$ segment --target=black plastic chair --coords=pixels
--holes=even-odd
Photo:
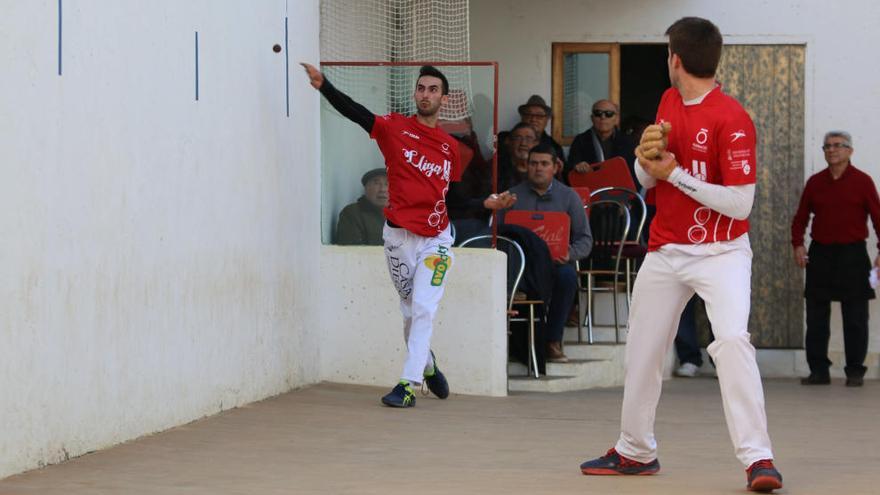
[[[508,256],[507,269],[508,267],[507,287],[508,303],[507,311],[508,329],[510,321],[527,321],[529,325],[528,343],[529,347],[529,372],[536,378],[540,378],[535,342],[535,323],[536,319],[535,306],[544,304],[542,300],[517,299],[518,289],[524,273],[526,260],[523,249],[515,240],[502,236],[496,236],[498,249],[506,251]],[[461,242],[458,247],[474,247],[491,248],[492,235],[477,235]],[[519,312],[513,308],[517,306],[528,307],[528,318],[518,317]]]
[[[628,311],[631,303],[632,293],[632,285],[639,267],[647,254],[647,246],[643,237],[643,232],[647,217],[647,209],[644,199],[636,191],[621,187],[607,187],[591,192],[591,200],[613,200],[624,204],[629,210],[632,223],[629,234],[623,248],[622,257],[625,266],[626,300]]]
[[[618,295],[621,275],[620,268],[624,244],[630,231],[630,212],[622,203],[612,200],[598,200],[585,207],[587,211],[593,238],[593,246],[588,258],[576,262],[578,277],[579,294],[578,299],[579,312],[582,307],[580,295],[586,292],[587,304],[586,319],[579,314],[578,323],[579,330],[578,341],[583,341],[582,334],[583,321],[586,320],[588,332],[588,343],[594,343],[593,334],[594,321],[593,314],[593,297],[595,292],[612,292],[614,315],[615,342],[620,343],[620,331]]]

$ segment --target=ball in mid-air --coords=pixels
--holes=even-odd
[[[272,49],[276,53],[280,53],[282,49],[282,48],[279,44],[275,44]]]

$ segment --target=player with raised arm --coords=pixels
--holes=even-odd
[[[655,191],[657,212],[650,229],[649,250],[634,286],[626,348],[626,372],[619,441],[605,456],[581,464],[581,471],[588,475],[621,474],[636,475],[655,474],[659,469],[654,428],[656,410],[662,387],[664,360],[674,340],[679,315],[695,291],[704,301],[716,340],[707,349],[716,366],[729,433],[738,458],[746,468],[748,490],[766,492],[782,487],[782,477],[774,466],[767,424],[761,379],[748,331],[752,251],[750,247],[748,218],[754,199],[756,171],[756,134],[750,117],[737,101],[723,93],[714,76],[722,51],[722,37],[717,27],[705,18],[685,17],[672,24],[666,32],[669,38],[668,68],[672,87],[663,94],[657,113],[657,124],[647,127],[638,146],[636,171],[641,184]]]
[[[377,144],[386,161],[389,195],[388,205],[384,210],[386,224],[383,229],[384,251],[391,279],[400,297],[400,308],[404,322],[404,336],[408,351],[400,382],[381,400],[385,405],[393,407],[413,407],[416,399],[412,386],[425,382],[431,392],[441,399],[448,397],[449,389],[446,379],[440,371],[430,348],[434,317],[443,293],[447,275],[453,263],[452,242],[445,201],[450,182],[459,180],[462,172],[457,141],[437,126],[439,109],[448,101],[449,88],[447,78],[434,66],[421,66],[414,93],[418,113],[409,117],[395,113],[377,116],[334,87],[318,69],[308,63],[302,63],[314,88],[318,89],[337,111],[363,128]],[[506,192],[485,199],[484,206],[491,209],[507,208],[515,202],[515,197]]]

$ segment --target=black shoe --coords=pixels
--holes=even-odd
[[[381,398],[382,403],[388,406],[401,408],[412,407],[415,405],[416,399],[410,384],[407,382],[401,382],[394,387],[391,392]]]
[[[862,387],[863,385],[863,377],[859,376],[850,376],[852,377],[847,377],[846,382],[846,386],[849,387]]]
[[[581,470],[583,475],[651,475],[657,473],[660,468],[657,458],[648,463],[643,463],[629,459],[619,454],[613,447],[604,456],[585,462],[580,465]]]
[[[433,375],[424,375],[424,381],[431,393],[441,399],[446,399],[449,395],[449,388],[448,383],[443,373],[439,370],[433,352],[431,352],[432,360],[434,364]]]
[[[827,385],[831,383],[830,376],[826,375],[820,375],[812,373],[809,376],[801,379],[801,385]]]
[[[773,464],[771,459],[757,461],[747,468],[747,489],[757,492],[769,492],[776,489],[782,488],[782,477]]]

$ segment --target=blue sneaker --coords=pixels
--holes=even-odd
[[[447,380],[436,364],[436,359],[432,350],[431,354],[434,365],[433,374],[424,374],[424,381],[431,393],[441,399],[446,399],[449,395],[449,388]]]
[[[381,398],[382,403],[388,406],[402,408],[411,407],[415,406],[416,397],[409,382],[402,381],[393,388],[391,392]]]
[[[643,463],[629,459],[619,454],[613,447],[604,456],[585,462],[580,466],[581,470],[584,475],[651,475],[659,472],[660,466],[657,458],[648,463]]]

